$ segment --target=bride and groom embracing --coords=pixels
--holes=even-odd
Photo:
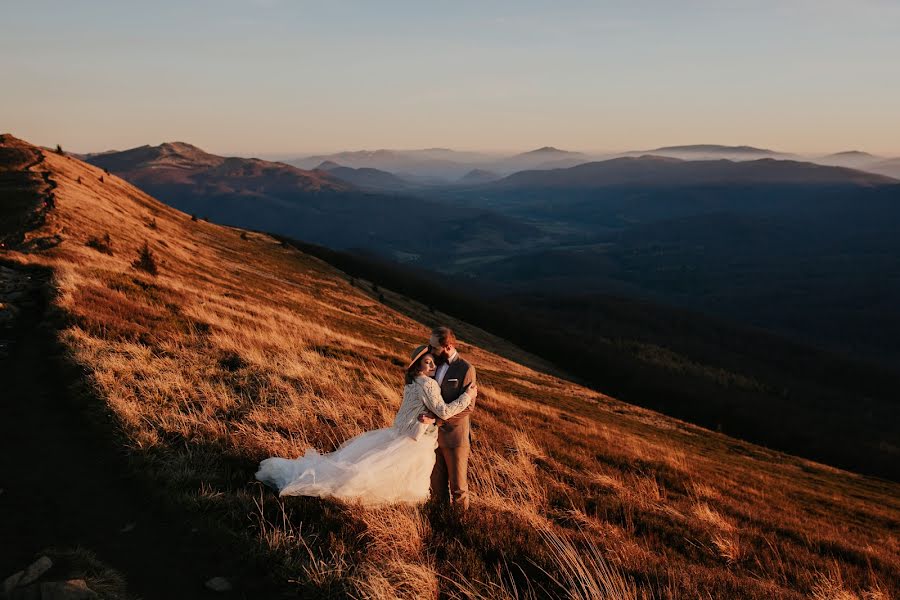
[[[417,503],[430,498],[437,503],[452,502],[455,507],[465,511],[469,505],[467,469],[470,446],[470,417],[477,395],[474,368],[458,354],[454,332],[449,327],[439,327],[433,330],[428,344],[416,348],[407,367],[402,402],[391,427],[365,432],[345,442],[332,453],[322,454],[311,448],[298,459],[269,458],[262,461],[256,474],[257,479],[278,489],[281,496],[294,495],[329,497],[371,504],[402,502]]]

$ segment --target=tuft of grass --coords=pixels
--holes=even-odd
[[[126,580],[120,573],[100,560],[95,553],[85,547],[77,546],[75,547],[54,547],[43,550],[40,554],[48,556],[53,562],[52,578],[58,580],[83,579],[89,588],[103,598],[107,598],[111,600],[133,600],[133,596],[128,593]]]
[[[138,252],[138,257],[130,264],[134,268],[145,272],[151,275],[156,276],[158,273],[158,269],[155,257],[146,240]]]
[[[887,600],[891,598],[877,580],[873,581],[865,590],[857,591],[847,588],[841,568],[837,563],[833,563],[826,571],[816,573],[817,578],[812,587],[810,598],[814,600]]]
[[[639,600],[637,586],[626,577],[623,572],[608,561],[596,544],[582,536],[582,544],[577,545],[570,539],[547,529],[540,532],[550,551],[554,570],[547,572],[551,580],[559,587],[561,592],[557,597],[566,597],[575,600],[589,600],[601,598],[612,600]]]
[[[112,245],[110,236],[108,232],[106,232],[100,237],[94,236],[90,236],[86,242],[86,246],[90,247],[104,254],[111,256],[113,255]]]

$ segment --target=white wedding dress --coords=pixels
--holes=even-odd
[[[446,420],[467,408],[471,402],[470,394],[464,393],[451,403],[443,403],[437,381],[424,376],[419,376],[404,388],[403,401],[391,427],[365,432],[345,442],[332,453],[322,454],[311,448],[298,459],[270,458],[261,461],[256,479],[276,488],[281,496],[295,495],[331,497],[368,504],[379,504],[401,502],[415,503],[427,500],[437,444],[437,426],[427,426],[418,421],[418,415],[427,410]]]

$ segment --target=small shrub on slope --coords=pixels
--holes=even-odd
[[[146,272],[154,276],[158,274],[158,269],[155,258],[146,241],[138,253],[138,258],[132,262],[132,267]]]

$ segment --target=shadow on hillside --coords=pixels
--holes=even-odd
[[[56,293],[51,283],[51,270],[0,260],[0,266],[23,273],[31,283],[9,335],[11,353],[0,362],[0,378],[4,386],[4,414],[0,422],[2,493],[0,497],[0,528],[4,533],[4,543],[0,547],[0,564],[9,566],[4,572],[30,563],[36,553],[50,547],[85,548],[126,577],[130,592],[151,598],[198,598],[210,593],[202,586],[207,579],[221,574],[233,578],[244,591],[273,590],[265,571],[246,563],[239,536],[220,527],[214,515],[185,511],[183,505],[147,473],[152,473],[152,458],[148,453],[130,448],[106,404],[95,393],[84,369],[73,362],[57,336],[67,323],[64,315],[50,304]]]

